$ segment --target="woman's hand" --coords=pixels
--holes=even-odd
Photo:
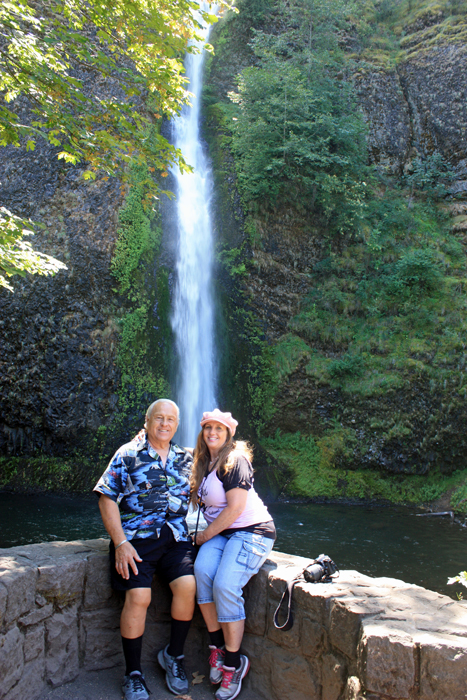
[[[193,543],[199,546],[203,544],[210,539],[207,535],[206,537],[205,531],[202,531],[197,533],[196,537],[196,541]]]

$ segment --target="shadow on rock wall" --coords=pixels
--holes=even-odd
[[[111,278],[109,266],[115,243],[119,208],[123,200],[121,183],[115,179],[97,181],[89,185],[81,177],[81,169],[57,160],[56,151],[42,141],[31,155],[13,147],[0,149],[0,200],[14,213],[44,224],[44,231],[38,230],[33,240],[34,247],[65,262],[68,268],[52,278],[36,277],[14,278],[14,292],[0,291],[0,319],[2,338],[0,365],[0,451],[9,453],[32,452],[38,449],[55,453],[84,442],[89,433],[105,423],[116,404],[119,375],[115,362],[119,302],[111,288],[116,282]]]

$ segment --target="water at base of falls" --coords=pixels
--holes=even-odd
[[[212,410],[216,405],[217,377],[217,367],[214,354],[214,306],[212,284],[212,271],[214,255],[214,245],[210,211],[212,184],[211,170],[200,140],[199,125],[199,106],[202,82],[203,53],[188,55],[185,62],[186,74],[190,81],[188,88],[194,94],[191,107],[185,107],[181,115],[173,121],[173,139],[176,146],[181,149],[186,161],[194,168],[194,172],[182,174],[177,168],[173,172],[176,182],[176,205],[179,236],[176,269],[176,287],[172,318],[172,323],[178,360],[178,374],[175,386],[175,399],[180,408],[180,424],[177,434],[177,442],[184,446],[194,446],[203,411]]]
[[[323,552],[331,557],[341,569],[353,569],[372,576],[389,576],[427,587],[453,597],[463,588],[459,585],[447,586],[447,578],[466,568],[467,554],[466,530],[449,519],[415,517],[417,510],[402,507],[356,506],[332,504],[318,504],[298,505],[274,502],[268,506],[277,528],[276,550],[313,559]],[[106,536],[95,497],[81,498],[67,498],[43,495],[25,495],[0,492],[0,548],[44,541],[84,539]]]

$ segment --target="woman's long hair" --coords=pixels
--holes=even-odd
[[[193,465],[190,477],[190,502],[195,508],[198,503],[198,490],[204,477],[206,476],[211,459],[209,450],[203,436],[203,428],[198,435],[194,455]],[[240,456],[245,457],[250,462],[252,461],[253,451],[251,446],[245,441],[234,441],[231,432],[227,427],[227,438],[217,457],[215,468],[224,475],[232,469],[235,463],[235,459]]]

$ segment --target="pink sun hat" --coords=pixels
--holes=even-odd
[[[200,425],[203,427],[207,422],[213,421],[218,422],[222,424],[230,430],[232,436],[235,434],[238,423],[232,416],[230,412],[221,412],[217,407],[212,411],[204,412]]]

